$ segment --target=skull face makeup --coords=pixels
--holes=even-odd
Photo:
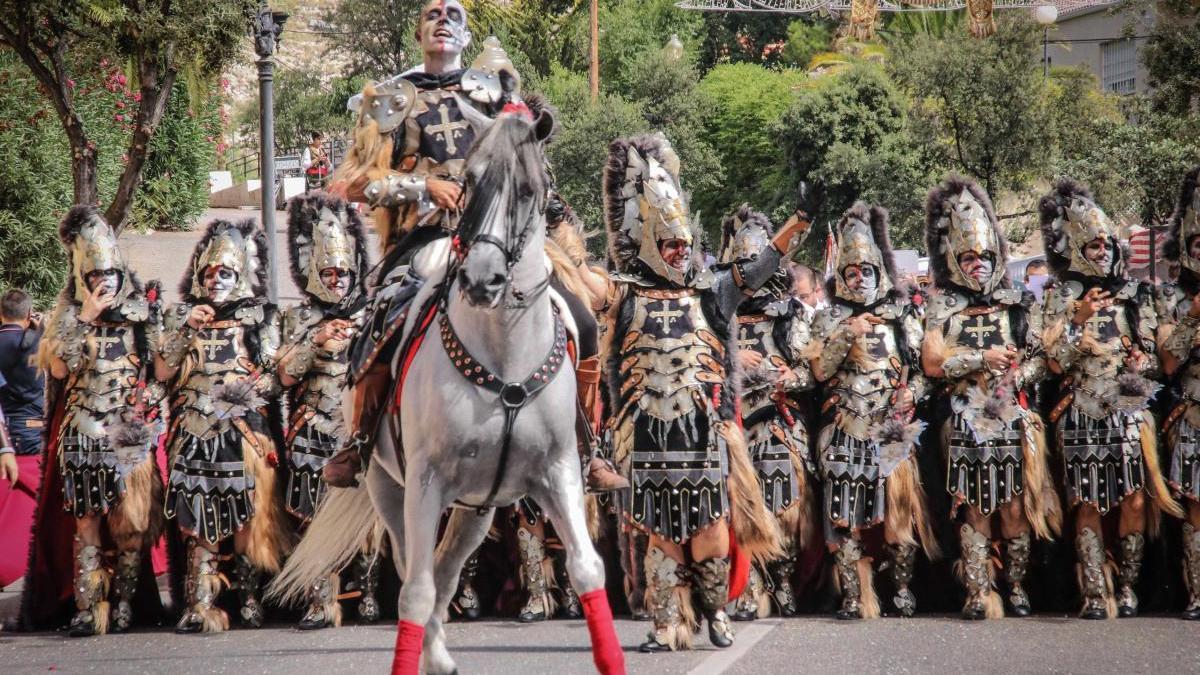
[[[973,251],[966,251],[958,256],[958,266],[964,276],[983,287],[991,278],[994,267],[991,253],[978,254]]]
[[[238,277],[237,273],[231,269],[222,265],[213,265],[205,269],[203,277],[203,284],[208,298],[217,303],[224,302],[237,285]]]
[[[875,301],[878,291],[878,276],[873,265],[849,265],[842,269],[842,276],[848,289],[863,299],[864,304],[869,304]]]
[[[460,55],[471,42],[471,34],[467,26],[467,12],[459,0],[433,0],[425,4],[418,23],[416,37],[424,53],[437,55],[441,57],[448,55]]]
[[[685,269],[691,256],[692,249],[689,241],[682,239],[669,239],[664,241],[660,242],[660,253],[664,261],[671,268],[681,271]]]
[[[86,280],[89,290],[95,291],[98,288],[102,288],[103,293],[112,295],[116,295],[121,286],[121,272],[113,268],[99,270],[93,270],[86,275]]]
[[[321,270],[320,275],[320,281],[324,288],[331,294],[340,299],[345,297],[350,289],[352,281],[352,273],[350,270],[331,267]]]

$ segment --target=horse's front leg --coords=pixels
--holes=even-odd
[[[418,675],[425,627],[433,614],[436,598],[436,589],[434,577],[434,551],[440,515],[447,505],[442,484],[430,466],[420,463],[409,465],[407,475],[411,477],[420,477],[419,481],[408,481],[404,502],[405,568],[404,581],[399,596],[398,608],[399,622],[392,671],[393,675]]]
[[[467,559],[482,543],[493,521],[494,509],[488,509],[482,513],[474,509],[453,509],[436,553],[434,575],[436,591],[436,598],[433,612],[426,626],[423,667],[426,675],[440,675],[456,672],[456,665],[446,648],[443,619],[456,592],[462,567]]]
[[[581,477],[573,446],[561,456],[568,458],[557,463],[544,494],[536,494],[535,498],[543,508],[563,543],[566,555],[566,564],[570,580],[580,598],[588,626],[595,666],[604,675],[625,672],[623,652],[616,635],[605,587],[604,565],[590,538],[587,528]]]

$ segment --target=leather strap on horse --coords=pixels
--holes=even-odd
[[[540,365],[522,382],[504,382],[471,355],[456,334],[445,311],[439,315],[439,328],[444,350],[458,371],[470,382],[486,390],[497,394],[504,410],[503,436],[498,468],[494,480],[481,508],[490,504],[498,492],[505,476],[509,458],[512,432],[517,414],[531,400],[558,374],[567,358],[567,331],[558,311],[554,308],[555,337],[552,346]]]

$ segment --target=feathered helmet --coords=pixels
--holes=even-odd
[[[221,302],[228,302],[266,296],[267,246],[266,237],[252,218],[237,222],[222,220],[215,220],[209,224],[205,234],[197,244],[180,288],[181,294],[199,299],[209,297],[204,285],[204,273],[210,267],[219,265],[228,268],[237,275],[236,283],[230,292]]]
[[[610,234],[610,254],[618,272],[637,273],[640,268],[677,286],[687,286],[695,276],[695,268],[681,270],[667,264],[660,252],[659,243],[669,240],[683,240],[690,246],[694,239],[686,205],[679,179],[679,158],[665,137],[659,133],[615,140],[610,146],[608,159],[604,168],[605,218]]]
[[[1047,261],[1056,274],[1072,272],[1092,277],[1118,276],[1123,269],[1122,250],[1118,228],[1095,202],[1087,187],[1070,178],[1063,178],[1056,181],[1051,192],[1042,198],[1039,205],[1041,227]],[[1103,269],[1084,255],[1084,248],[1091,242],[1098,239],[1109,239],[1113,249],[1113,259],[1109,269]]]
[[[1200,236],[1200,169],[1199,165],[1185,175],[1178,201],[1170,220],[1169,238],[1164,247],[1164,254],[1168,259],[1180,262],[1181,268],[1200,280],[1200,261],[1189,254],[1189,243],[1193,237]]]
[[[972,180],[952,175],[929,193],[926,205],[926,222],[925,235],[931,270],[936,284],[941,287],[955,285],[979,293],[990,293],[1005,282],[1008,257],[1007,248],[990,199],[982,187]],[[981,257],[990,257],[993,265],[990,277],[982,282],[966,276],[960,266],[958,257],[970,251]]]
[[[881,207],[858,202],[845,212],[834,229],[836,240],[834,267],[834,290],[837,297],[860,304],[870,304],[886,296],[896,286],[895,265],[888,230],[888,211]],[[851,290],[846,282],[844,270],[851,265],[862,267],[868,265],[874,268],[878,282],[874,297],[868,297],[861,291]]]
[[[71,208],[59,227],[60,240],[70,255],[72,268],[67,291],[74,301],[81,303],[89,296],[89,290],[86,278],[92,271],[116,269],[122,279],[115,296],[117,305],[134,291],[126,262],[118,245],[117,235],[95,206],[78,205]]]
[[[344,300],[322,283],[321,271],[331,268],[348,271],[351,275],[351,286],[346,296],[365,296],[365,281],[368,265],[362,220],[346,201],[323,192],[315,191],[292,199],[289,204],[288,233],[291,273],[296,286],[313,299],[326,304],[335,304]]]
[[[722,222],[722,240],[719,256],[719,263],[731,263],[740,260],[753,258],[770,246],[775,229],[765,214],[754,210],[747,204],[742,204],[735,212],[725,217]],[[791,287],[791,278],[786,266],[781,264],[768,282],[755,293],[755,297],[783,297]]]

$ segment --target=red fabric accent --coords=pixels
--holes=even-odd
[[[396,384],[393,402],[393,411],[398,411],[401,404],[403,387],[409,368],[425,337],[428,328],[436,314],[436,307],[430,307],[425,316],[421,317],[418,322],[417,331],[402,361],[402,367]]]
[[[75,520],[62,508],[63,482],[59,470],[59,430],[65,410],[60,393],[59,401],[55,405],[47,421],[50,426],[42,467],[41,487],[39,491],[33,531],[36,535],[31,542],[30,564],[25,576],[25,586],[33,605],[29,610],[31,616],[25,617],[35,622],[44,621],[56,615],[66,602],[73,604],[74,540]]]
[[[424,627],[409,621],[399,620],[394,652],[394,657],[391,670],[391,675],[418,675],[421,658],[423,636],[425,631]]]
[[[729,601],[733,601],[741,596],[748,582],[751,563],[749,556],[745,555],[738,545],[732,525],[729,525],[729,555],[730,561],[729,584]]]
[[[23,576],[28,562],[28,552],[30,541],[30,529],[33,523],[39,486],[42,476],[38,466],[39,457],[35,455],[16,456],[19,474],[16,483],[5,481],[0,482],[0,540],[6,543],[0,555],[0,587],[7,586]]]
[[[501,113],[519,114],[525,116],[528,120],[533,121],[534,117],[532,112],[524,102],[510,102],[503,107]]]
[[[580,595],[580,599],[586,619],[592,647],[593,660],[597,671],[603,675],[614,675],[626,673],[622,648],[615,633],[611,608],[604,587]]]
[[[1020,391],[1017,396],[1020,407],[1027,410],[1029,409],[1029,404],[1027,395],[1024,391]]]
[[[167,572],[169,563],[166,541],[166,537],[160,536],[151,549],[150,556],[154,575],[158,576]],[[167,451],[166,452],[167,437],[165,433],[160,435],[157,444],[156,459],[161,477],[165,486],[168,480]]]

